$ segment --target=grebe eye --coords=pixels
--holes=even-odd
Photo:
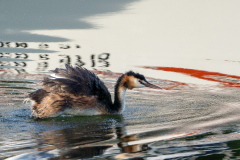
[[[139,80],[137,81],[140,83],[143,81]]]

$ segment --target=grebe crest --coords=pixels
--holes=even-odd
[[[148,87],[157,89],[161,89],[161,88],[150,83],[146,80],[144,76],[138,73],[135,73],[132,71],[127,72],[119,77],[116,84],[114,88],[114,102],[112,102],[110,93],[102,81],[93,73],[84,68],[80,67],[73,67],[69,65],[66,65],[66,69],[61,69],[57,68],[51,72],[56,74],[48,78],[45,78],[42,82],[42,88],[36,91],[29,94],[30,99],[35,102],[32,106],[33,111],[32,115],[38,118],[53,117],[58,115],[66,111],[67,112],[76,113],[80,115],[112,114],[120,114],[124,111],[125,107],[125,100],[126,90],[135,88]]]

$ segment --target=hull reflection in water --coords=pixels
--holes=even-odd
[[[238,88],[209,88],[205,90],[186,86],[178,89],[158,91],[149,89],[139,89],[127,92],[126,109],[122,116],[118,115],[110,116],[91,116],[85,117],[65,115],[58,117],[35,121],[30,118],[31,111],[28,105],[22,104],[25,95],[37,88],[34,79],[42,79],[41,75],[36,76],[26,75],[20,75],[14,78],[10,76],[1,81],[1,94],[5,100],[0,102],[1,106],[0,111],[0,133],[1,137],[0,154],[0,158],[19,159],[40,159],[44,158],[53,159],[115,159],[129,159],[133,158],[146,159],[168,159],[175,158],[190,159],[202,159],[206,158],[215,159],[237,159],[240,152],[240,148],[239,144],[240,136],[239,121],[240,107],[239,98],[240,92]],[[111,93],[112,93],[117,74],[108,72],[109,75],[100,73]],[[150,79],[150,82],[163,86],[176,85],[162,80]]]
[[[143,66],[145,67],[140,67],[142,68],[149,69],[166,71],[171,72],[181,73],[184,74],[200,79],[206,80],[208,81],[219,82],[222,87],[236,87],[240,88],[240,76],[230,75],[216,72],[212,72],[200,70],[190,69],[184,68],[166,67],[159,67]]]
[[[1,35],[0,42],[0,159],[89,159],[198,159],[240,159],[240,83],[239,64],[240,60],[239,33],[240,23],[235,20],[240,18],[239,1],[220,1],[200,1],[161,1],[153,0],[143,1],[135,0],[121,1],[117,0],[71,1],[15,1],[3,1],[0,6]],[[64,64],[79,65],[98,72],[112,93],[114,85],[119,74],[129,70],[137,71],[145,75],[154,84],[161,86],[165,90],[159,91],[146,89],[129,91],[126,98],[126,110],[122,116],[104,116],[74,117],[67,115],[56,118],[35,121],[30,118],[31,111],[29,107],[22,102],[28,93],[40,88],[37,83],[44,75],[39,75],[55,68],[63,68]]]

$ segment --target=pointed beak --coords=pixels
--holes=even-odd
[[[162,88],[152,84],[146,81],[144,81],[146,82],[142,84],[145,85],[147,87],[157,89],[162,89]]]

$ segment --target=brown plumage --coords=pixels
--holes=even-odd
[[[34,102],[32,106],[32,115],[38,118],[53,117],[58,115],[64,112],[72,114],[88,115],[107,114],[115,114],[122,113],[125,107],[125,95],[126,89],[130,89],[142,87],[146,86],[149,87],[159,89],[160,87],[153,85],[146,81],[145,77],[143,75],[130,71],[126,73],[119,77],[115,86],[115,94],[114,103],[112,103],[111,96],[108,90],[102,81],[93,73],[84,68],[80,67],[73,67],[69,65],[66,65],[66,69],[61,69],[57,68],[51,72],[55,72],[55,77],[45,78],[42,82],[42,88],[36,91],[29,94],[29,98]]]

